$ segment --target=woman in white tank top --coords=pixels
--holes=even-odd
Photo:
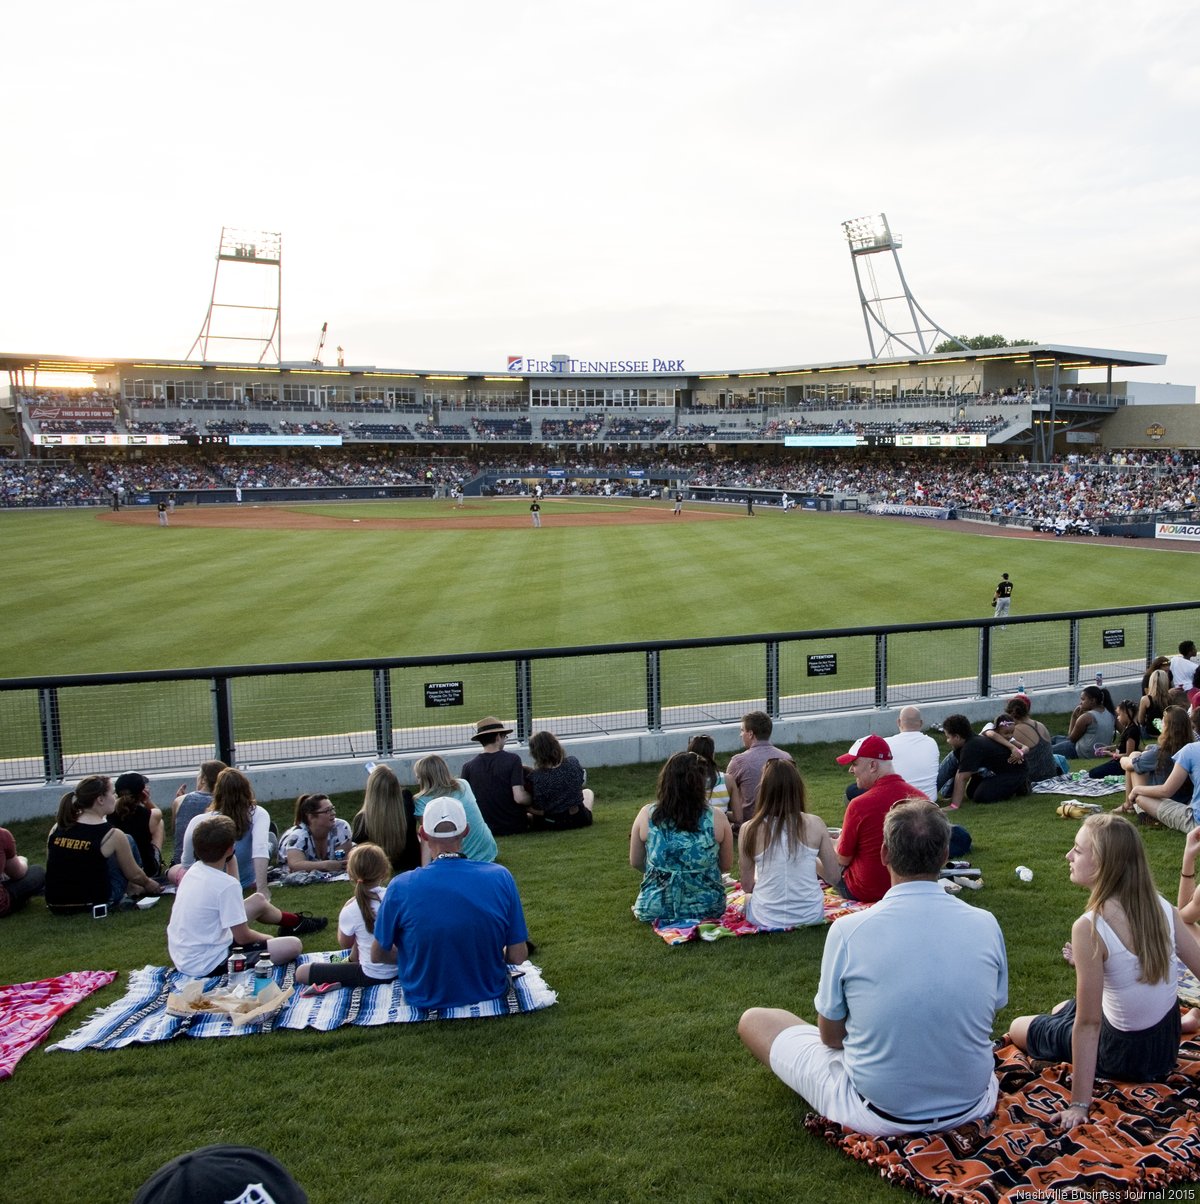
[[[1177,998],[1176,955],[1195,973],[1200,973],[1200,945],[1174,907],[1156,892],[1142,841],[1136,829],[1116,813],[1089,816],[1067,856],[1072,882],[1089,890],[1088,910],[1073,925],[1070,955],[1076,969],[1076,995],[1045,1015],[1019,1017],[1010,1026],[1009,1040],[1038,1059],[1072,1063],[1071,1103],[1055,1118],[1064,1131],[1087,1121],[1096,1076],[1134,1082],[1160,1081],[1173,1070],[1177,1057],[1182,1023]]]
[[[791,760],[771,760],[765,764],[757,795],[755,815],[742,828],[739,843],[741,885],[747,894],[746,919],[761,928],[785,928],[823,923],[823,890],[817,874],[829,881],[838,877],[838,865],[829,832],[823,820],[806,812],[804,782]]]

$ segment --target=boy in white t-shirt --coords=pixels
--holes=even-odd
[[[232,818],[217,814],[197,824],[192,835],[196,861],[179,885],[167,931],[169,953],[177,970],[196,979],[223,974],[231,948],[238,945],[246,951],[249,963],[265,952],[276,966],[295,960],[302,951],[302,942],[295,936],[271,937],[250,927],[248,920],[261,920],[270,925],[294,926],[297,917],[273,907],[263,895],[255,894],[243,901],[241,885],[231,867],[236,864],[233,850],[236,832]]]

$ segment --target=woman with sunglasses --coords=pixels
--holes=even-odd
[[[346,867],[346,860],[353,845],[349,823],[336,817],[336,810],[327,794],[302,794],[297,799],[293,826],[283,833],[280,839],[278,854],[280,862],[291,872],[321,871],[340,874]]]

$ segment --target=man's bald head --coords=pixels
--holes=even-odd
[[[902,731],[921,731],[923,726],[922,716],[918,708],[914,706],[905,706],[899,713],[897,721],[898,729]]]

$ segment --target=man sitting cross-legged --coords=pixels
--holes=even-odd
[[[386,961],[394,948],[400,981],[407,1003],[418,1008],[443,1009],[503,998],[509,990],[508,964],[521,964],[528,956],[527,931],[516,884],[510,872],[500,864],[469,860],[460,849],[469,826],[461,802],[442,796],[426,803],[419,837],[429,845],[433,857],[428,865],[393,878],[376,915],[371,957],[374,962]]]
[[[322,919],[306,919],[275,909],[263,895],[256,893],[243,900],[233,851],[236,833],[232,818],[218,814],[197,824],[192,835],[196,861],[179,885],[167,931],[169,953],[177,970],[196,979],[224,973],[230,950],[236,946],[245,950],[249,965],[265,952],[273,963],[280,966],[296,959],[302,951],[302,942],[295,935],[271,937],[250,927],[249,921],[258,920],[270,925],[285,925],[294,931],[319,931],[328,922]]]
[[[993,915],[944,893],[937,875],[947,856],[950,825],[940,809],[927,801],[897,803],[885,818],[883,856],[893,886],[873,908],[840,918],[828,930],[816,1000],[817,1026],[781,1008],[751,1008],[742,1015],[738,1034],[753,1054],[828,1119],[875,1137],[951,1128],[993,1112],[998,1089],[993,1063],[991,1030],[996,1013],[1007,1004],[1007,965],[1003,936]],[[932,989],[954,1004],[931,1023],[928,1012]]]

